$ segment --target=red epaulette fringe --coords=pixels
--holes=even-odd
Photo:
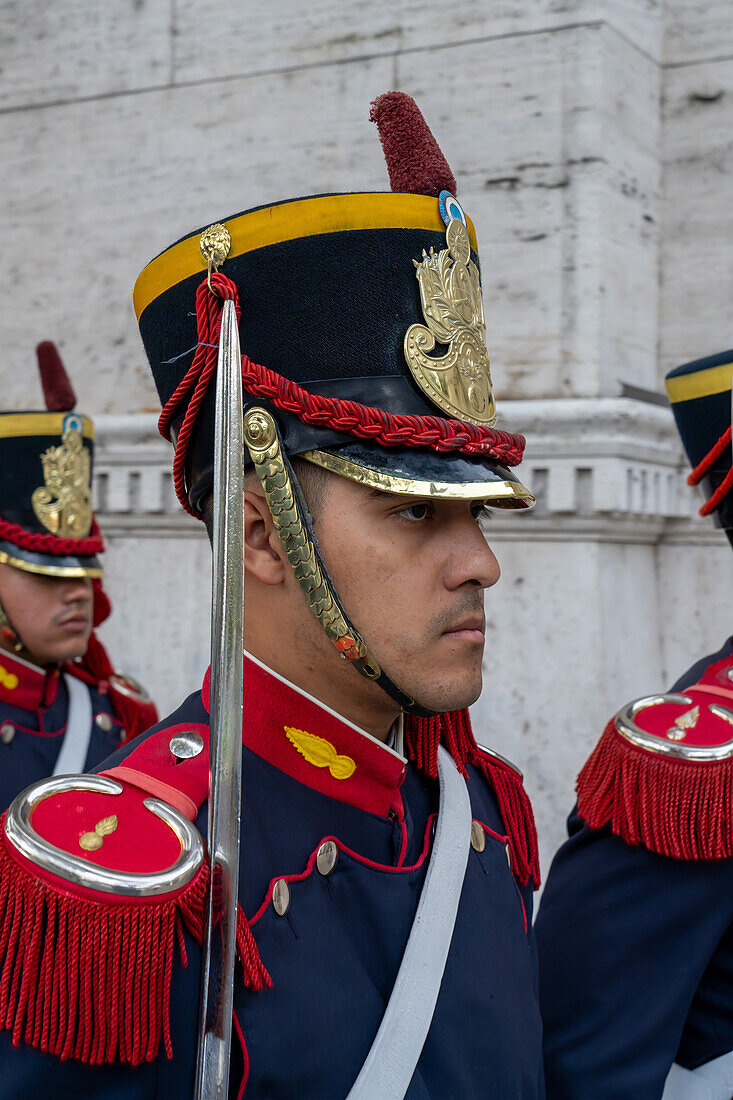
[[[444,714],[432,719],[408,717],[405,724],[405,736],[408,755],[418,769],[431,778],[437,778],[437,750],[441,739],[463,774],[467,778],[466,764],[470,764],[478,769],[484,776],[496,795],[501,816],[510,839],[513,870],[523,886],[531,879],[536,889],[541,883],[537,834],[532,807],[523,785],[521,776],[510,766],[483,753],[473,737],[469,712],[465,709]]]
[[[135,1066],[155,1059],[162,1040],[167,1057],[172,1058],[170,1019],[170,984],[177,944],[182,964],[187,965],[183,925],[200,941],[209,870],[206,863],[180,894],[170,899],[141,902],[131,899],[98,900],[72,894],[69,890],[38,878],[12,857],[3,838],[0,843],[0,1028],[11,1031],[14,1046],[22,1042],[62,1060],[72,1059],[91,1065],[119,1063]],[[256,990],[272,983],[262,964],[247,921],[240,910],[236,940],[247,986]]]
[[[593,752],[579,774],[576,786],[579,814],[593,830],[610,825],[612,832],[630,846],[642,846],[658,854],[682,860],[715,860],[733,857],[733,759],[700,763],[670,758],[653,753],[634,745],[621,736],[611,719]]]

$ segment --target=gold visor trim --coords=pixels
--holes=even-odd
[[[531,509],[535,503],[535,498],[520,482],[506,481],[482,481],[463,483],[428,481],[387,474],[334,453],[315,449],[301,453],[300,457],[341,476],[386,493],[453,500],[485,500],[493,507],[511,509]]]
[[[49,565],[29,562],[24,559],[13,556],[4,551],[0,550],[0,563],[9,565],[22,571],[54,577],[69,578],[88,577],[94,579],[102,577],[104,570],[100,567],[90,567],[54,565]]]
[[[0,415],[0,438],[32,437],[37,436],[62,436],[64,421],[70,414],[66,412],[41,412],[37,413],[12,413]],[[83,427],[81,433],[84,439],[94,440],[94,427],[92,422],[88,417],[72,414],[81,420]]]
[[[228,260],[263,247],[317,235],[373,229],[416,229],[444,233],[445,228],[435,197],[387,192],[343,194],[301,199],[244,213],[221,223],[232,238]],[[151,261],[138,277],[133,292],[134,308],[138,321],[146,308],[161,295],[187,278],[207,270],[200,254],[200,231],[179,242]],[[469,220],[468,231],[472,249],[477,249],[474,226]]]
[[[713,367],[693,373],[677,376],[667,379],[665,384],[669,401],[673,404],[715,395],[729,391],[733,381],[733,362]]]

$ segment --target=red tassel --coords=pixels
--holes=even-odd
[[[46,407],[50,411],[71,411],[76,403],[76,396],[56,346],[50,341],[42,341],[36,348],[37,360]]]
[[[241,906],[238,906],[237,921],[237,952],[242,968],[244,984],[248,989],[257,992],[265,988],[272,988],[272,980],[262,961],[249,923]]]
[[[729,811],[733,802],[733,759],[701,763],[670,758],[639,748],[622,737],[611,719],[596,747],[580,773],[576,785],[579,813],[591,828],[598,829],[610,824],[612,832],[630,846],[642,846],[661,855],[683,860],[715,860],[733,857],[733,819]]]
[[[103,623],[110,616],[112,608],[111,602],[103,587],[101,578],[94,578],[92,581],[93,595],[93,626],[95,629]]]
[[[371,105],[370,119],[377,125],[387,165],[392,191],[438,196],[444,189],[456,195],[456,180],[438,144],[414,100],[407,93],[392,91],[378,97]]]
[[[437,748],[442,739],[464,777],[468,776],[466,765],[471,764],[483,774],[496,795],[501,816],[510,839],[513,870],[523,885],[532,880],[536,889],[540,884],[539,851],[534,817],[530,801],[524,789],[521,776],[508,765],[483,753],[476,743],[473,735],[468,711],[464,709],[427,719],[408,716],[405,725],[405,739],[408,757],[422,773],[434,780],[437,776]]]
[[[257,993],[265,988],[272,988],[272,980],[262,961],[249,923],[240,904],[237,913],[237,927],[236,932],[237,952],[242,968],[243,979],[245,987]],[[206,877],[197,884],[195,915],[187,924],[189,930],[200,945],[203,941],[203,922],[204,908],[207,898],[209,876],[207,867]]]

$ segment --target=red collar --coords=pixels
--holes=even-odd
[[[399,789],[405,774],[406,762],[401,756],[253,658],[246,655],[244,663],[245,706],[243,736],[243,744],[257,755],[298,781],[334,799],[382,816],[394,809],[401,818],[402,807]],[[207,670],[202,689],[202,701],[208,713],[210,703],[210,672]]]
[[[0,648],[0,700],[20,709],[36,712],[39,708],[50,706],[57,698],[59,687],[59,668],[45,670]]]

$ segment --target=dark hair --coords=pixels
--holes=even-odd
[[[293,471],[298,481],[312,516],[316,520],[324,501],[326,485],[329,475],[329,471],[297,456],[290,460]],[[210,542],[213,540],[213,493],[209,492],[204,499],[202,509],[202,517]],[[251,468],[245,475],[245,485],[260,485],[257,476]]]

